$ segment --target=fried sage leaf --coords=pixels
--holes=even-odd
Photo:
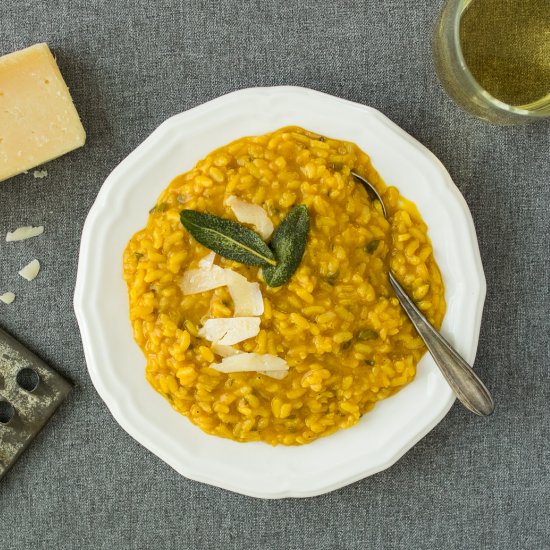
[[[264,267],[274,267],[277,263],[271,250],[257,233],[235,222],[206,213],[192,210],[183,210],[180,215],[181,223],[198,242],[223,257],[248,265]]]
[[[267,285],[274,287],[280,286],[289,280],[298,267],[302,259],[306,246],[309,228],[309,212],[306,205],[298,205],[293,208],[277,228],[274,233],[270,245],[271,249],[274,251],[277,262],[276,266],[268,266],[263,268],[263,277]]]

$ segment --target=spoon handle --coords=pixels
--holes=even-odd
[[[494,403],[489,391],[467,363],[452,347],[432,326],[410,298],[390,271],[389,279],[403,308],[423,340],[440,370],[462,404],[472,412],[480,416],[488,416],[494,411]]]

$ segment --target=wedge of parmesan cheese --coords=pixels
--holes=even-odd
[[[242,200],[234,196],[231,196],[226,199],[226,203],[232,210],[239,222],[253,225],[262,238],[262,239],[267,240],[272,235],[274,227],[265,210],[260,206]]]
[[[256,317],[234,317],[232,318],[213,318],[207,320],[199,331],[199,335],[211,342],[226,346],[233,345],[253,337],[259,333],[260,327],[260,319]]]
[[[38,260],[34,259],[28,264],[19,271],[19,275],[28,281],[34,280],[38,274],[40,270],[40,264]]]
[[[243,276],[233,270],[226,268],[226,283],[230,294],[234,304],[234,315],[238,317],[243,316],[258,316],[263,314],[264,310],[264,306],[262,294],[259,284],[250,282]]]
[[[287,373],[289,367],[285,360],[276,356],[268,354],[246,353],[241,353],[224,358],[221,363],[209,365],[214,369],[220,372],[226,373],[239,372],[253,372],[253,371],[269,373],[280,372]]]
[[[226,273],[224,269],[216,265],[212,265],[209,269],[202,269],[202,268],[186,271],[183,275],[181,286],[184,295],[194,294],[218,288],[226,285]]]
[[[70,94],[54,58],[46,43],[43,43],[0,57],[0,181],[38,166],[83,145],[85,141],[85,132],[72,101]],[[37,170],[37,176],[46,175],[44,171]],[[2,13],[2,22],[6,18]],[[2,9],[6,2],[2,2]]]
[[[15,299],[16,295],[12,292],[7,292],[1,295],[0,296],[0,301],[7,305],[12,303]]]
[[[34,226],[24,226],[18,228],[12,232],[8,232],[6,236],[6,241],[9,242],[20,241],[35,237],[42,234],[45,231],[43,226],[32,227]]]

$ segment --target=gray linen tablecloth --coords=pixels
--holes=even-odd
[[[0,4],[0,54],[46,40],[56,55],[89,135],[86,146],[47,165],[48,178],[40,180],[24,174],[0,184],[0,235],[24,223],[45,224],[46,234],[19,247],[0,242],[0,286],[16,290],[17,302],[0,307],[0,324],[77,384],[75,391],[0,485],[0,548],[5,549],[316,549],[550,549],[550,353],[549,342],[550,124],[542,123],[524,127],[496,127],[473,118],[456,107],[439,86],[431,61],[430,36],[441,1],[432,0],[331,0],[253,1],[3,0]],[[431,149],[446,165],[473,212],[489,289],[475,367],[496,397],[497,409],[492,419],[478,419],[456,404],[445,419],[391,469],[332,493],[306,500],[262,501],[187,480],[133,440],[114,421],[88,377],[72,303],[81,230],[89,208],[108,172],[166,118],[230,91],[246,87],[284,84],[305,86],[376,107]],[[14,275],[25,262],[35,256],[42,260],[44,270],[32,285]]]

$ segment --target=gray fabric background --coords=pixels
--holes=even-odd
[[[45,224],[46,235],[17,246],[0,241],[0,286],[19,293],[11,307],[0,305],[0,324],[77,384],[76,390],[0,485],[0,548],[5,549],[336,549],[546,549],[550,547],[550,350],[549,346],[550,128],[549,122],[523,127],[494,127],[461,112],[439,87],[431,63],[430,36],[441,0],[273,0],[269,1],[69,0],[58,1],[2,0],[0,7],[0,54],[46,40],[55,53],[89,135],[86,147],[48,164],[49,177],[41,181],[25,174],[0,184],[0,235],[24,223]],[[488,292],[476,368],[496,397],[497,411],[491,419],[478,419],[456,405],[442,423],[391,469],[328,495],[306,500],[261,501],[186,480],[130,438],[113,420],[88,378],[72,303],[81,227],[99,188],[111,169],[167,117],[241,87],[282,84],[302,85],[376,107],[431,149],[446,165],[473,212],[488,282]],[[19,268],[34,255],[43,261],[43,273],[30,285],[16,275]]]

